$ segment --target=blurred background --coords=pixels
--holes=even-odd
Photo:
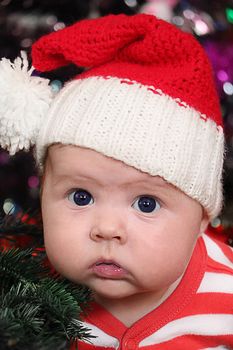
[[[224,168],[224,185],[225,205],[221,216],[215,219],[211,224],[214,229],[227,234],[232,244],[233,230],[233,0],[202,1],[198,0],[188,1],[165,0],[52,0],[0,0],[0,57],[6,57],[12,59],[18,56],[21,50],[29,51],[33,42],[42,35],[53,31],[57,31],[79,20],[86,18],[93,18],[112,13],[114,14],[123,13],[131,15],[137,13],[147,13],[155,15],[168,21],[185,31],[192,33],[204,47],[212,63],[216,84],[221,102],[226,138],[226,156]],[[39,210],[39,179],[31,152],[21,152],[13,157],[9,157],[8,153],[0,149],[0,218],[7,214],[16,215],[25,213],[29,214]],[[73,67],[61,70],[54,75],[50,74],[51,83],[54,89],[59,89],[66,80],[72,73]]]

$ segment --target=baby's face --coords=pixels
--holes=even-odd
[[[153,177],[121,162],[104,156],[94,151],[73,146],[65,146],[55,145],[49,148],[43,184],[42,201],[42,210],[44,226],[45,242],[48,257],[57,270],[72,281],[87,285],[99,296],[105,298],[122,298],[145,292],[158,294],[165,290],[182,275],[189,261],[198,236],[206,224],[200,204],[172,186],[159,177]]]

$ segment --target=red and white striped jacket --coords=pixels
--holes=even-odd
[[[187,269],[180,283],[173,293],[160,305],[154,310],[128,328],[99,305],[93,303],[91,311],[86,317],[83,323],[87,326],[96,337],[91,340],[92,345],[83,341],[78,342],[78,350],[111,350],[115,349],[122,350],[132,350],[136,349],[145,350],[214,350],[233,349],[233,249],[221,242],[216,241],[204,234],[198,241]]]

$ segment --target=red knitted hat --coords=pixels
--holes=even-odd
[[[212,71],[205,53],[193,36],[182,32],[170,24],[151,15],[141,14],[129,17],[125,15],[109,16],[93,20],[84,20],[62,30],[43,37],[33,45],[32,50],[33,66],[41,72],[50,71],[56,68],[72,63],[80,67],[84,67],[88,69],[84,76],[80,74],[79,79],[94,76],[126,78],[149,87],[155,93],[159,89],[164,93],[181,103],[194,108],[205,118],[212,118],[218,125],[222,125],[219,103],[212,77]]]
[[[158,175],[201,203],[211,218],[220,212],[222,200],[222,186],[221,181],[224,141],[221,114],[210,65],[204,50],[192,35],[183,32],[166,22],[149,15],[141,14],[129,17],[125,15],[109,16],[97,19],[84,20],[64,29],[42,37],[32,47],[33,66],[38,70],[44,72],[72,63],[86,70],[64,86],[54,99],[46,116],[40,124],[38,136],[35,141],[38,162],[41,162],[48,146],[54,143],[72,144],[92,149],[121,161],[153,176]]]

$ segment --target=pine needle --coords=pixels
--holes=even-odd
[[[1,349],[8,350],[38,350],[65,349],[70,344],[78,339],[91,339],[89,331],[82,324],[80,320],[80,315],[90,299],[90,291],[85,287],[81,286],[77,286],[68,281],[55,276],[49,275],[48,269],[43,266],[43,256],[35,258],[32,254],[33,250],[29,249],[23,250],[17,248],[13,249],[0,251],[0,339]]]

